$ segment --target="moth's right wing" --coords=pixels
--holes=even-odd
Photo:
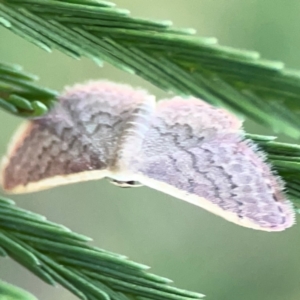
[[[243,139],[241,129],[241,122],[234,116],[224,110],[215,108],[197,99],[183,99],[177,98],[158,102],[157,111],[149,130],[145,135],[144,141],[140,149],[131,157],[129,152],[125,157],[128,167],[134,175],[133,180],[201,207],[230,221],[243,226],[266,231],[279,231],[291,226],[294,222],[294,212],[292,206],[283,194],[280,179],[275,176],[260,154],[250,142]]]
[[[150,96],[142,90],[135,90],[129,86],[103,81],[97,81],[84,84],[79,84],[67,89],[59,98],[59,103],[45,116],[25,123],[15,135],[12,141],[7,154],[3,160],[0,175],[1,186],[7,193],[25,193],[49,188],[59,185],[82,181],[102,178],[110,174],[110,166],[119,147],[119,139],[129,118],[134,110]]]

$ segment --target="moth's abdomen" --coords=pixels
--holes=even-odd
[[[155,113],[155,105],[156,105],[154,97],[148,97],[144,99],[144,102],[137,106],[132,112],[132,113],[127,120],[122,132],[118,140],[118,148],[112,169],[117,179],[118,178],[123,178],[123,176],[127,177],[126,173],[131,169],[129,164],[132,159],[137,159],[139,154],[141,150],[142,145],[147,137],[148,132],[153,121],[153,116]]]

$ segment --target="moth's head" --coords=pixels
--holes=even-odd
[[[113,179],[110,179],[110,183],[111,183],[115,185],[123,188],[138,187],[142,186],[142,184],[137,181],[132,180],[130,181],[121,181]]]

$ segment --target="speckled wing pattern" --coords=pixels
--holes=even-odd
[[[21,127],[14,137],[7,155],[2,162],[1,179],[2,187],[9,193],[24,193],[44,189],[63,184],[94,179],[99,179],[109,174],[109,166],[112,162],[118,149],[118,140],[121,135],[128,120],[133,112],[148,95],[143,90],[136,90],[126,85],[120,85],[104,81],[99,82],[90,82],[86,84],[79,84],[65,90],[59,98],[59,102],[51,112],[44,117],[27,122]]]
[[[128,162],[128,167],[136,175],[135,179],[146,185],[204,208],[228,220],[243,226],[268,231],[280,231],[291,226],[294,222],[294,212],[291,204],[285,197],[282,191],[283,187],[279,178],[274,175],[263,156],[250,141],[244,140],[240,121],[235,117],[224,110],[215,108],[198,99],[182,99],[178,97],[170,100],[163,100],[158,103],[157,110],[150,127],[139,151]]]
[[[44,117],[27,122],[16,135],[6,156],[3,160],[0,174],[1,184],[4,190],[13,193],[31,192],[73,182],[110,177],[115,183],[138,182],[201,207],[230,221],[243,226],[266,231],[281,231],[293,225],[295,217],[292,205],[285,197],[281,180],[274,173],[266,162],[263,153],[251,142],[244,139],[240,121],[227,111],[213,107],[198,99],[193,98],[185,99],[178,97],[172,99],[159,101],[155,108],[155,98],[144,91],[127,86],[104,81],[96,81],[67,88],[59,98],[58,104]]]

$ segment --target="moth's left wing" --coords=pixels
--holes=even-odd
[[[110,175],[110,170],[119,148],[119,142],[130,118],[137,108],[144,103],[154,103],[154,98],[142,90],[134,89],[130,86],[103,81],[92,81],[85,84],[78,84],[65,90],[63,94],[59,96],[59,100],[56,106],[46,115],[34,120],[25,123],[15,135],[7,154],[3,159],[0,174],[0,182],[3,189],[10,193],[23,193],[36,191],[70,183],[103,178]]]
[[[175,98],[170,100],[165,100],[158,103],[157,111],[149,130],[146,134],[141,148],[129,160],[130,152],[127,156],[127,168],[134,174],[134,179],[143,184],[199,206],[230,221],[243,226],[266,231],[280,231],[291,226],[294,222],[294,212],[291,204],[285,197],[282,191],[283,187],[279,178],[273,174],[268,164],[264,161],[262,153],[257,151],[252,143],[243,139],[241,128],[241,122],[234,116],[223,110],[215,108],[197,99],[187,99]]]

